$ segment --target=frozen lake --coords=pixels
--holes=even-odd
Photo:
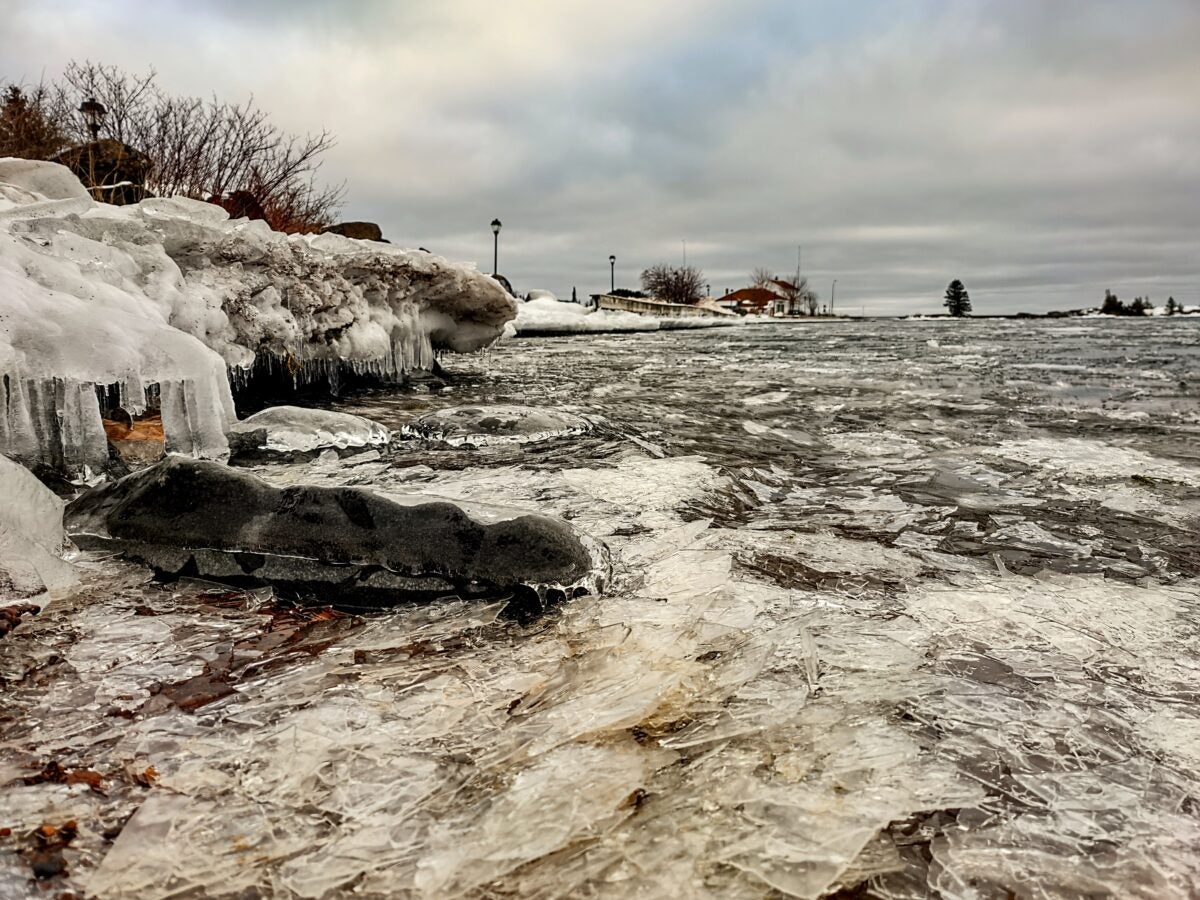
[[[241,594],[194,583],[154,584],[140,568],[92,556],[90,584],[0,643],[0,828],[0,897],[38,896],[21,836],[43,824],[76,821],[64,885],[100,897],[794,897],[967,898],[1189,897],[1200,877],[1200,320],[868,321],[509,341],[483,355],[446,359],[452,377],[336,405],[399,430],[418,415],[459,406],[554,407],[585,419],[590,429],[542,440],[461,447],[409,440],[384,454],[255,468],[273,483],[345,484],[544,512],[564,518],[611,548],[614,578],[606,595],[580,597],[524,624],[501,617],[504,604],[444,603],[365,616],[278,608],[265,591]]]

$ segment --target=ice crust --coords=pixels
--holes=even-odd
[[[386,427],[363,417],[334,411],[287,406],[264,409],[234,424],[229,431],[231,444],[242,442],[247,448],[254,447],[280,453],[295,451],[308,452],[329,448],[342,450],[379,448],[387,445],[391,435]]]
[[[93,202],[63,166],[0,159],[0,371],[7,388],[0,397],[0,450],[13,457],[75,471],[102,466],[108,455],[94,388],[116,385],[121,406],[135,415],[147,407],[148,393],[157,389],[169,451],[214,458],[226,451],[225,429],[234,419],[229,378],[243,378],[259,353],[277,357],[296,381],[336,377],[342,368],[393,379],[413,370],[431,368],[437,350],[472,351],[491,343],[515,314],[515,302],[493,278],[428,253],[330,235],[292,237],[271,231],[261,222],[231,220],[219,206],[179,198],[151,199],[123,208]]]
[[[401,434],[407,437],[436,440],[451,445],[469,445],[476,447],[508,443],[521,444],[577,435],[587,432],[592,426],[588,420],[561,410],[532,408],[511,405],[461,407],[442,409],[416,418],[401,429]]]
[[[980,572],[914,588],[886,603],[827,590],[788,590],[737,571],[743,535],[671,517],[674,503],[720,483],[695,484],[696,462],[629,457],[584,495],[581,474],[490,472],[492,488],[520,507],[555,495],[554,510],[620,532],[632,521],[651,527],[641,537],[604,536],[620,550],[620,589],[602,602],[576,601],[549,627],[507,637],[492,608],[457,603],[381,617],[357,626],[336,622],[311,637],[326,648],[239,678],[235,692],[193,714],[153,700],[134,723],[95,732],[87,760],[105,771],[156,769],[159,778],[110,849],[100,842],[84,886],[96,898],[153,898],[252,890],[274,897],[629,896],[759,897],[767,890],[810,899],[870,877],[884,879],[883,897],[926,896],[930,885],[949,898],[983,898],[1023,877],[1053,898],[1099,890],[1119,879],[1132,897],[1180,896],[1197,872],[1189,847],[1200,835],[1193,818],[1177,811],[1188,794],[1200,722],[1173,700],[1194,678],[1196,592],[1061,575],[1027,578]],[[142,704],[151,685],[203,676],[214,644],[247,648],[262,640],[254,612],[229,609],[208,628],[197,629],[185,607],[205,600],[197,587],[150,595],[113,585],[118,598],[73,610],[70,664],[89,682],[56,681],[35,703],[36,747],[79,746],[78,724],[51,715],[67,701],[85,709]],[[814,570],[855,572],[872,557],[876,569],[916,578],[921,560],[900,550],[881,560],[866,542],[799,539],[792,552]],[[14,824],[32,827],[48,815],[71,816],[85,795],[44,792],[12,804]],[[477,473],[443,473],[431,489],[451,497],[477,493]],[[295,472],[336,482],[359,476],[317,462]],[[139,618],[127,604],[152,602],[162,614]],[[665,486],[640,503],[639,485]],[[378,470],[374,482],[385,485],[401,476]],[[1137,667],[1137,681],[1113,677]]]

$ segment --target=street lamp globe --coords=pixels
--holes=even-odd
[[[78,110],[84,117],[87,128],[92,137],[93,141],[97,140],[102,121],[107,113],[107,109],[93,97],[88,97],[81,105]]]
[[[498,274],[498,238],[502,225],[501,221],[496,217],[491,223],[491,228],[493,232],[494,240],[493,275]]]

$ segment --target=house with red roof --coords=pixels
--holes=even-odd
[[[762,287],[749,287],[728,293],[717,300],[719,305],[742,315],[768,315],[774,302],[778,299],[778,295],[772,290]]]
[[[805,304],[804,291],[795,287],[791,282],[778,279],[774,279],[763,286],[748,287],[728,293],[717,301],[720,306],[743,315],[796,316],[805,315],[808,311]]]

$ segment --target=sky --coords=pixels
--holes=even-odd
[[[835,312],[889,315],[938,312],[949,280],[965,282],[978,315],[1098,306],[1105,290],[1200,305],[1200,2],[1193,0],[705,0],[330,2],[307,0],[114,1],[0,0],[0,81],[52,80],[70,60],[104,62],[138,73],[153,68],[169,93],[255,101],[289,132],[333,131],[321,178],[346,185],[343,219],[377,221],[390,241],[492,269],[492,218],[502,219],[498,266],[520,292],[544,288],[567,298],[609,288],[609,254],[615,254],[617,286],[635,287],[642,268],[685,261],[702,269],[714,294],[744,286],[756,266],[790,277],[798,264],[827,304],[836,278]]]

